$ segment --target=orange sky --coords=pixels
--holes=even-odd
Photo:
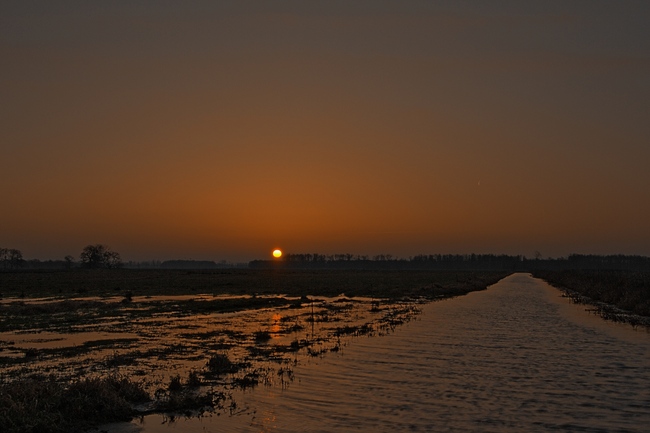
[[[476,2],[226,2],[122,2],[111,4],[39,1],[0,5],[0,197],[0,246],[20,249],[26,258],[56,259],[77,254],[88,243],[106,243],[128,260],[183,258],[237,261],[268,257],[273,246],[292,252],[413,255],[424,253],[499,253],[556,256],[572,253],[617,253],[650,255],[650,29],[650,6],[644,2],[540,2],[536,5]]]

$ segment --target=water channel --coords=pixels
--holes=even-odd
[[[405,431],[426,432],[650,432],[650,333],[623,325],[606,322],[560,296],[560,292],[527,274],[514,274],[482,292],[426,305],[418,318],[384,337],[357,337],[339,352],[304,360],[294,369],[295,379],[287,388],[262,386],[236,395],[239,411],[197,419],[178,419],[172,422],[158,414],[131,423],[105,427],[112,432],[349,432],[358,431],[389,432]]]

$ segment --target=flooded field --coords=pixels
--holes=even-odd
[[[198,272],[113,270],[99,271],[0,273],[0,408],[0,432],[82,432],[107,421],[126,420],[154,413],[165,413],[165,420],[181,416],[228,415],[242,414],[241,397],[252,390],[270,387],[285,389],[295,380],[294,369],[300,364],[343,351],[355,338],[386,335],[416,317],[424,303],[481,290],[503,277],[503,273],[391,271],[280,271],[233,270],[214,272]]]
[[[47,326],[37,321],[43,314],[23,314],[24,323],[14,323],[15,330],[0,332],[0,357],[3,378],[55,375],[63,381],[113,373],[142,378],[150,390],[165,388],[174,377],[187,378],[192,372],[202,381],[212,383],[214,378],[208,364],[215,357],[221,357],[231,363],[228,380],[244,385],[274,382],[279,369],[290,372],[299,352],[312,356],[338,350],[353,335],[387,333],[396,326],[411,319],[418,311],[417,302],[391,302],[342,296],[333,298],[312,297],[308,298],[197,295],[193,296],[133,298],[126,302],[107,299],[76,298],[62,301],[41,299],[25,303],[18,301],[4,303],[9,308],[52,312],[46,315]],[[84,312],[83,317],[69,316],[82,308]]]
[[[0,370],[3,382],[17,378],[53,376],[62,381],[115,372],[146,379],[148,387],[162,386],[172,375],[199,374],[213,356],[227,356],[242,374],[246,374],[257,360],[287,362],[299,351],[314,355],[339,348],[344,339],[352,335],[382,333],[411,318],[417,311],[417,300],[451,296],[482,288],[501,277],[498,273],[481,275],[437,272],[291,271],[259,271],[231,270],[215,272],[145,271],[117,271],[0,273],[3,295],[0,299]]]
[[[625,325],[608,322],[561,297],[559,291],[525,274],[514,274],[485,291],[422,306],[422,315],[382,338],[356,338],[340,350],[322,357],[308,358],[293,368],[293,381],[284,387],[264,386],[237,393],[237,410],[199,419],[150,415],[130,423],[105,426],[111,432],[169,433],[174,432],[332,432],[367,431],[384,432],[407,431],[479,432],[646,432],[650,421],[650,333]]]

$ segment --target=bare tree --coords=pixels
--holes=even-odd
[[[66,255],[64,258],[65,264],[66,269],[71,269],[74,265],[74,257],[70,255]]]
[[[119,268],[122,266],[122,262],[119,253],[112,251],[108,251],[105,256],[106,264],[107,267],[112,269]]]
[[[5,248],[0,248],[0,264],[2,264],[3,269],[7,269],[9,264],[8,258],[9,256],[9,249]]]
[[[101,244],[96,244],[94,245],[89,245],[84,248],[80,256],[80,260],[83,266],[89,268],[116,268],[121,267],[122,264],[120,256],[117,252],[111,251],[109,247]]]
[[[23,257],[22,252],[16,249],[11,249],[10,252],[10,259],[11,267],[14,268],[18,267],[22,265],[24,260]]]
[[[2,263],[3,269],[14,269],[19,267],[24,263],[23,257],[21,251],[16,249],[0,248],[0,263]]]

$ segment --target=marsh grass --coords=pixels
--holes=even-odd
[[[173,377],[168,390],[159,389],[155,394],[155,403],[150,410],[143,412],[139,412],[140,415],[147,413],[165,413],[172,417],[176,414],[181,414],[186,417],[196,416],[200,416],[208,412],[213,412],[223,408],[223,403],[227,398],[227,394],[221,391],[217,391],[211,388],[202,392],[198,388],[181,385],[180,379],[176,382],[176,377]],[[172,390],[172,383],[178,383],[178,389],[175,384]]]
[[[194,370],[191,370],[188,376],[187,385],[192,388],[194,388],[198,387],[202,385],[202,381],[198,371]]]
[[[246,372],[242,375],[233,379],[232,385],[239,388],[243,389],[252,388],[258,386],[260,382],[267,383],[269,382],[268,371],[261,369],[254,369],[254,370]]]
[[[171,392],[177,392],[184,388],[183,387],[183,386],[180,375],[175,375],[177,376],[173,376],[170,378],[170,382],[168,386],[168,390]]]
[[[130,420],[135,413],[132,405],[151,400],[141,384],[124,377],[112,375],[102,378],[90,378],[65,384],[52,380],[20,380],[0,385],[0,430],[4,433],[42,433],[81,432],[101,423],[119,420]]]
[[[211,356],[207,361],[206,366],[209,372],[215,375],[223,375],[237,372],[239,368],[236,364],[231,361],[227,354],[218,353]]]
[[[589,270],[567,270],[563,271],[535,271],[534,276],[543,279],[560,290],[575,303],[592,306],[590,310],[607,320],[626,323],[636,326],[642,326],[650,328],[650,272],[637,271]]]
[[[85,432],[94,427],[103,423],[119,421],[129,421],[135,416],[156,412],[160,413],[181,414],[188,416],[199,415],[222,408],[227,395],[212,388],[200,390],[201,382],[197,372],[193,371],[188,376],[187,381],[183,381],[180,375],[171,377],[167,389],[158,389],[153,399],[146,390],[143,382],[134,381],[126,376],[112,375],[101,378],[91,378],[65,383],[59,381],[52,377],[18,380],[0,385],[0,431],[4,433],[68,433]],[[251,373],[241,379],[243,383],[251,383],[256,376]]]

